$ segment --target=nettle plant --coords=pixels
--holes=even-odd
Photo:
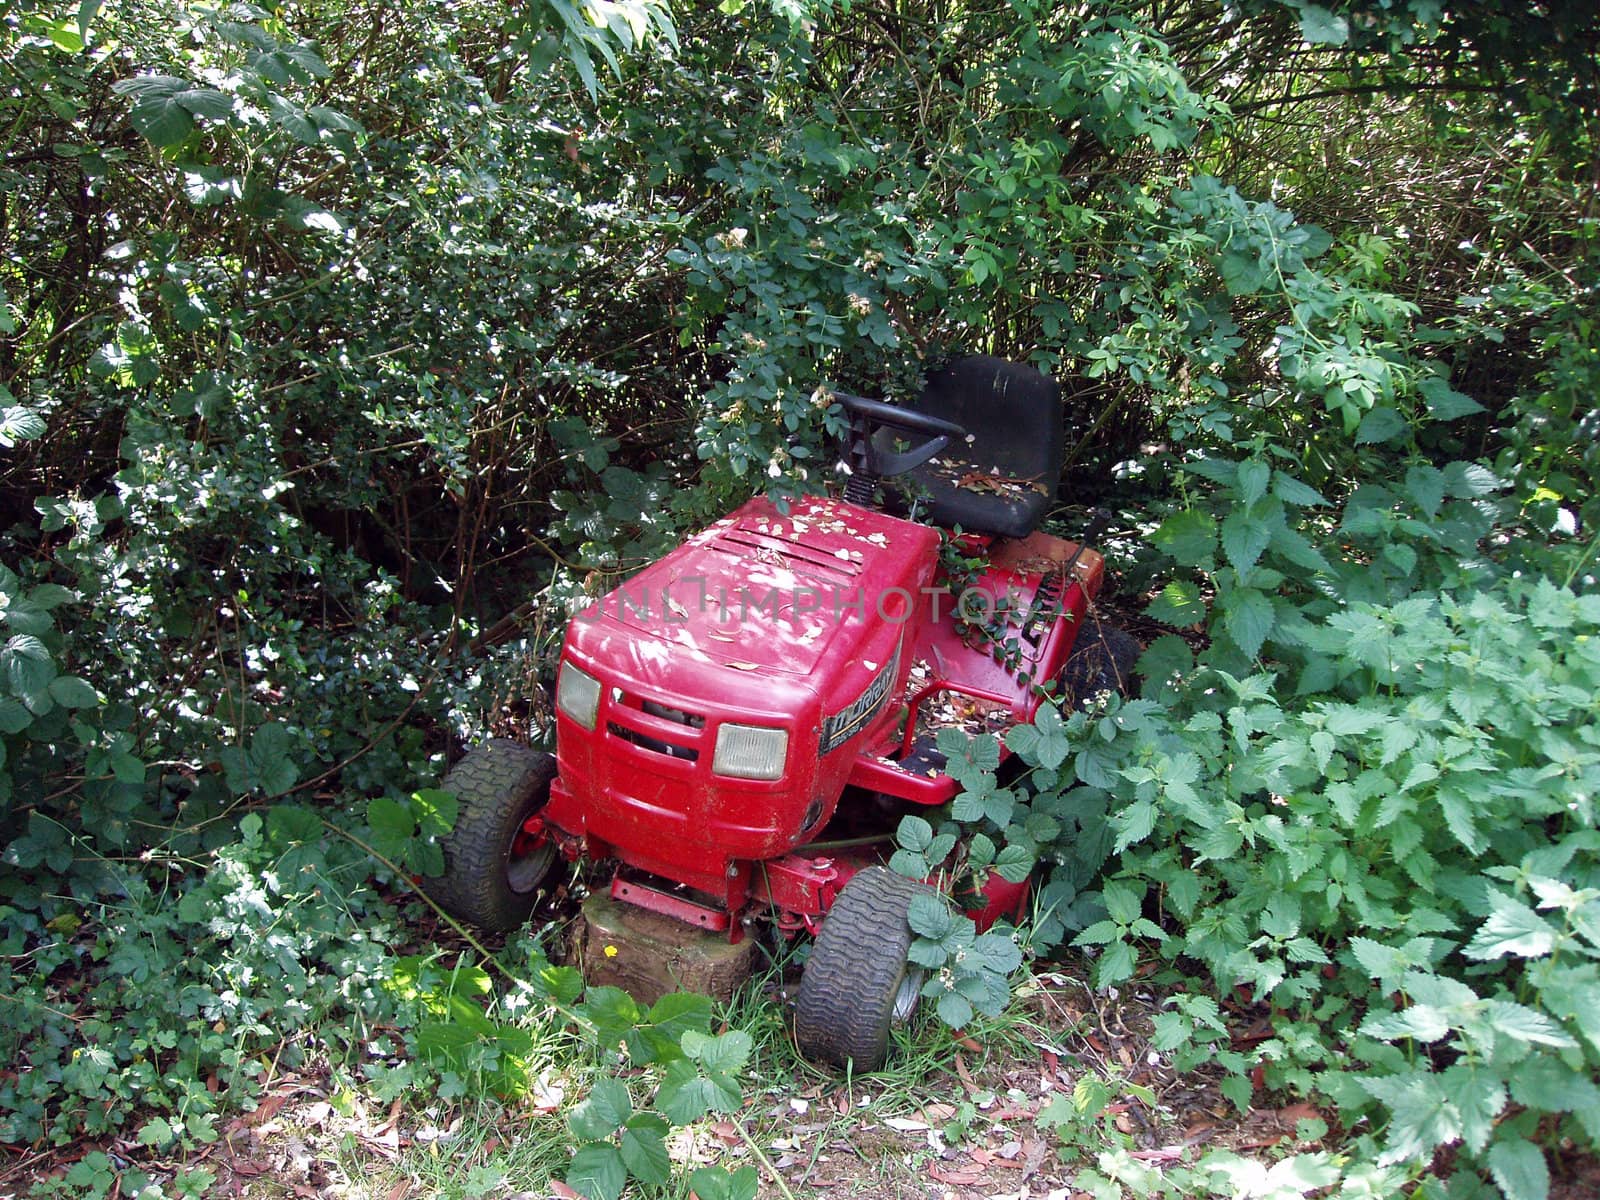
[[[1178,989],[1156,1028],[1156,1044],[1184,1067],[1211,1060],[1229,1071],[1222,1090],[1244,1108],[1255,1082],[1333,1099],[1347,1128],[1369,1115],[1382,1129],[1377,1161],[1423,1169],[1440,1147],[1459,1146],[1458,1168],[1486,1172],[1509,1200],[1535,1200],[1548,1192],[1547,1147],[1600,1144],[1600,829],[1595,829],[1600,750],[1594,717],[1600,686],[1600,596],[1498,570],[1479,548],[1496,525],[1495,478],[1475,464],[1411,462],[1388,483],[1357,487],[1339,515],[1266,454],[1238,462],[1200,461],[1189,506],[1165,520],[1153,539],[1180,569],[1150,609],[1159,620],[1203,624],[1210,640],[1198,654],[1176,635],[1156,639],[1142,657],[1143,696],[1126,700],[1109,694],[1066,716],[1049,711],[1007,741],[1026,768],[1016,785],[1000,789],[992,775],[998,747],[981,737],[952,762],[969,790],[954,817],[1005,847],[1022,846],[1046,865],[1032,945],[1043,953],[1068,940],[1094,957],[1094,984],[1107,988],[1133,977],[1142,958],[1171,966]],[[1268,1009],[1274,1033],[1251,1057],[1228,1046],[1218,996]],[[1199,965],[1210,973],[1215,993],[1181,987]]]

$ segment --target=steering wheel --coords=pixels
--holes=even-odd
[[[927,462],[947,446],[952,438],[964,439],[968,432],[959,424],[882,401],[835,391],[834,397],[849,416],[851,428],[849,451],[852,468],[877,478],[900,475]],[[928,440],[903,452],[880,449],[872,440],[873,427],[883,427],[925,436]]]

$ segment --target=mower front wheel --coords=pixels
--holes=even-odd
[[[913,936],[907,917],[913,897],[931,890],[882,866],[871,866],[857,873],[840,893],[828,912],[805,969],[796,1004],[796,1041],[804,1057],[843,1066],[853,1063],[856,1072],[875,1071],[884,1061],[892,1024],[909,1018],[916,1005],[923,973],[909,964],[908,955]]]
[[[488,931],[508,931],[525,923],[534,908],[537,892],[558,857],[554,843],[526,832],[527,820],[545,806],[556,770],[555,757],[508,739],[493,739],[469,753],[445,777],[440,787],[455,796],[459,806],[454,828],[440,840],[444,858],[444,874],[426,883],[431,896],[452,916]]]

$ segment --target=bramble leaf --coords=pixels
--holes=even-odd
[[[627,1170],[620,1151],[609,1143],[593,1143],[579,1147],[571,1162],[566,1177],[567,1186],[592,1200],[618,1200],[627,1179]]]

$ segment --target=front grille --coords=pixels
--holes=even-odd
[[[643,712],[697,729],[705,728],[706,719],[704,715],[676,708],[650,700],[640,700],[639,706]]]
[[[690,762],[697,761],[700,753],[695,747],[677,745],[610,721],[607,726],[608,733],[622,740],[646,750]]]
[[[699,758],[699,750],[695,744],[706,723],[705,716],[619,690],[613,692],[613,714],[622,719],[607,722],[607,733],[642,749],[692,763]],[[630,727],[626,722],[629,709],[684,727],[682,738]]]

